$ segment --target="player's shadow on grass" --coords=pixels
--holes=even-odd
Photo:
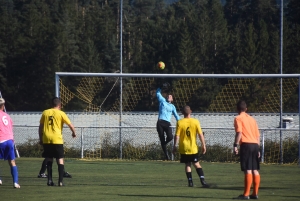
[[[217,186],[213,186],[209,188],[211,189],[222,190],[244,190],[244,187],[242,186],[232,186],[224,187],[220,186],[222,187],[215,185]],[[260,190],[264,190],[279,189],[287,189],[289,188],[279,187],[259,187]]]
[[[298,201],[299,199],[300,201],[300,196],[288,196],[284,195],[284,197],[293,198],[299,198]]]
[[[208,200],[213,198],[214,199],[216,198],[205,196],[183,196],[167,195],[142,195],[134,194],[136,195],[124,194],[118,194],[119,196],[134,197],[147,197],[151,198],[149,197],[156,198],[192,198],[190,199],[197,198],[204,198],[208,199]]]

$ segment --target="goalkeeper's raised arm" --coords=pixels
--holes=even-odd
[[[180,119],[179,115],[177,113],[175,106],[172,104],[173,100],[173,96],[170,94],[167,95],[167,98],[164,98],[161,93],[161,89],[159,87],[156,91],[156,95],[159,103],[159,114],[158,119],[161,119],[166,121],[171,122],[171,119],[172,113],[178,122],[179,118]]]

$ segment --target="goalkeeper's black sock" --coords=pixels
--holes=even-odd
[[[48,176],[47,174],[48,179],[48,183],[49,183],[53,182],[52,177],[52,166],[53,162],[52,161],[48,161],[47,164],[47,172]]]
[[[47,168],[47,162],[46,157],[43,161],[39,174],[41,174],[45,173],[45,172]]]
[[[204,177],[204,173],[202,169],[203,168],[197,168],[196,170],[199,177],[202,185],[206,185],[206,183]]]
[[[191,172],[186,172],[186,174],[188,181],[188,185],[189,187],[193,187],[192,174]]]
[[[58,168],[59,178],[59,183],[62,183],[63,182],[64,168],[64,164],[58,164]]]
[[[165,157],[166,160],[169,160],[170,159],[168,154],[166,144],[165,144],[163,145],[162,146],[162,147]]]

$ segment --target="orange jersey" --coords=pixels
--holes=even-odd
[[[236,133],[240,132],[241,133],[241,137],[240,144],[243,143],[257,143],[259,144],[258,140],[260,135],[259,132],[256,120],[245,112],[241,112],[234,120],[234,124],[235,130]]]

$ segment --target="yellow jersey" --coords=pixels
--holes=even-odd
[[[178,121],[177,120],[176,132],[176,136],[179,136],[179,150],[180,154],[194,154],[198,153],[197,136],[197,134],[202,134],[202,130],[200,124],[200,123],[197,119],[193,118],[184,118]]]
[[[56,109],[49,109],[43,111],[40,121],[40,124],[43,124],[43,143],[46,144],[63,144],[63,138],[62,133],[63,125],[64,123],[70,126],[71,122],[67,116],[63,111]]]

